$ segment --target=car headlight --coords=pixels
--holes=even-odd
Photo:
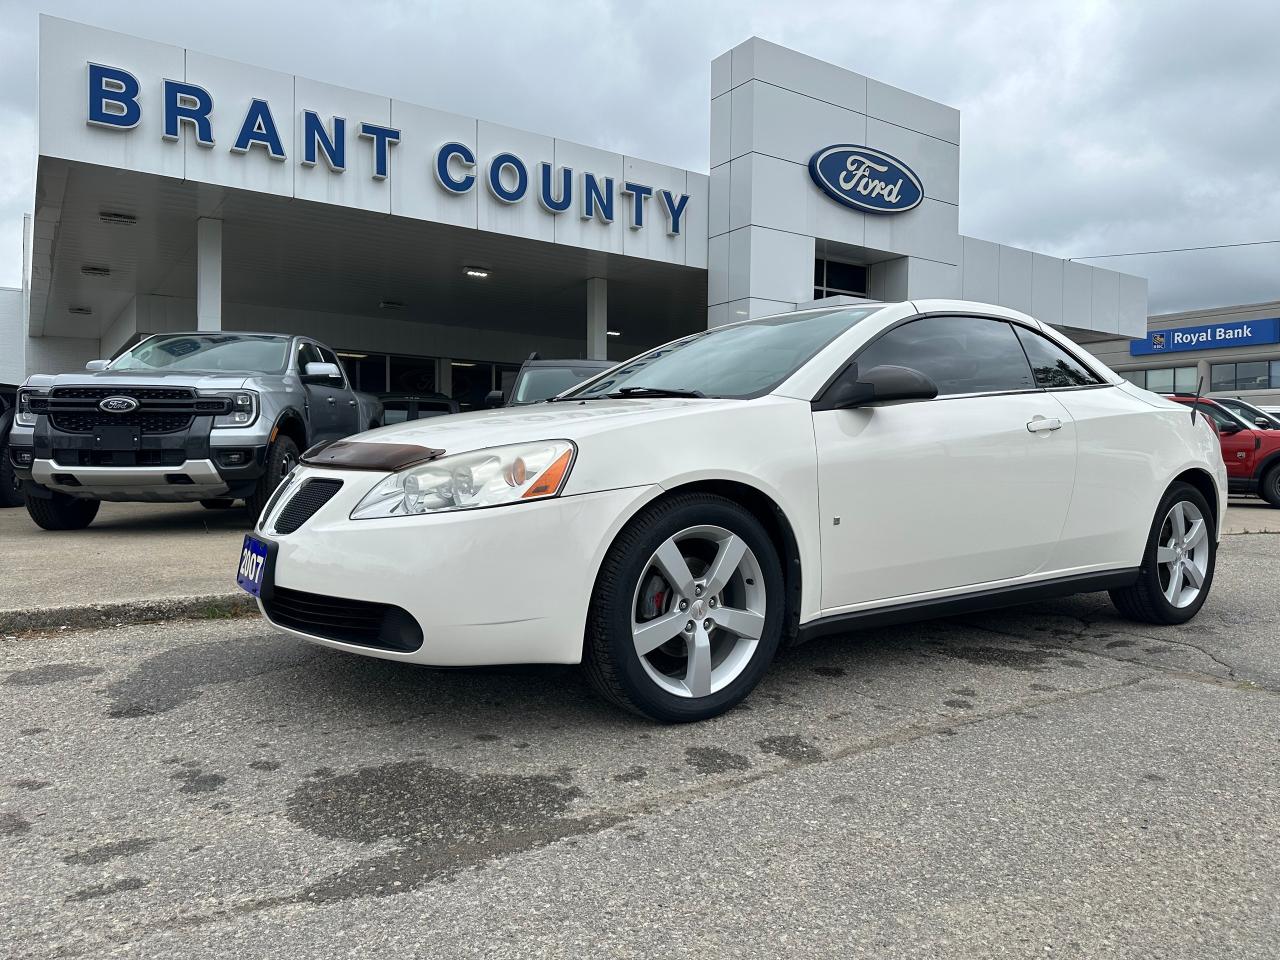
[[[47,395],[47,391],[23,389],[18,391],[17,404],[14,417],[14,424],[22,426],[31,427],[35,426],[37,415],[31,408],[31,400],[35,397],[42,397]]]
[[[251,391],[201,391],[199,396],[228,398],[232,403],[231,413],[214,417],[213,428],[237,428],[250,426],[256,420],[258,412],[258,395]]]
[[[394,517],[482,508],[553,497],[560,493],[568,477],[576,452],[575,445],[565,439],[490,448],[446,457],[392,474],[381,481],[362,499],[350,515],[353,520]]]

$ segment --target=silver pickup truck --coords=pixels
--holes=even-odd
[[[32,376],[19,388],[8,453],[16,476],[22,481],[27,509],[36,524],[51,530],[81,529],[91,523],[102,501],[199,502],[211,509],[227,507],[242,498],[255,518],[305,448],[382,425],[382,406],[376,397],[352,390],[333,351],[306,337],[250,333],[210,332],[154,335],[142,341],[112,361],[91,361],[84,373]]]

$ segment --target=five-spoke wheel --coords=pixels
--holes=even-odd
[[[1213,577],[1217,545],[1216,517],[1202,493],[1190,484],[1178,482],[1171,485],[1158,506],[1136,581],[1130,586],[1111,590],[1111,597],[1119,612],[1130,619],[1159,624],[1184,623],[1196,614],[1207,598]]]

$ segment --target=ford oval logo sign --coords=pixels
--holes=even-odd
[[[102,399],[98,405],[100,410],[110,413],[121,414],[132,412],[138,408],[139,403],[135,398],[124,396],[113,396]]]
[[[809,172],[815,183],[836,202],[864,212],[879,214],[893,214],[911,210],[923,201],[923,188],[920,180],[905,163],[885,153],[864,146],[842,144],[829,146],[815,153],[809,161]]]

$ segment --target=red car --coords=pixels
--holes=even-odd
[[[1280,430],[1259,428],[1223,405],[1210,398],[1200,398],[1184,395],[1170,395],[1168,399],[1191,406],[1206,415],[1218,428],[1222,454],[1228,475],[1229,493],[1257,495],[1263,497],[1272,507],[1280,507]]]

